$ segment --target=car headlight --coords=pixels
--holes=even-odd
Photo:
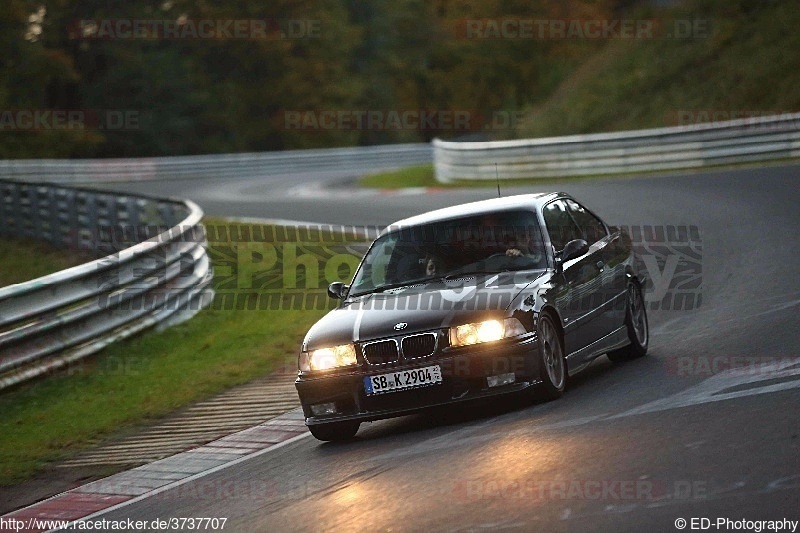
[[[326,348],[300,353],[299,364],[300,371],[324,370],[357,364],[357,358],[354,344],[348,344]]]
[[[455,347],[495,341],[505,338],[521,335],[527,332],[521,322],[515,318],[507,318],[503,321],[495,320],[489,320],[481,322],[464,324],[450,328],[450,344]]]

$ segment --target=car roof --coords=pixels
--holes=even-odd
[[[536,193],[510,196],[467,203],[439,209],[397,221],[386,228],[381,234],[388,233],[397,229],[459,218],[466,216],[478,215],[510,210],[535,207],[537,210],[541,210],[542,206],[553,199],[561,197],[571,197],[564,193],[553,192],[549,193]]]

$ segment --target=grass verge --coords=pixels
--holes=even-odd
[[[397,170],[372,174],[363,177],[357,182],[360,186],[364,187],[386,189],[395,189],[413,187],[433,187],[442,186],[442,184],[436,181],[434,169],[432,164],[407,167]]]
[[[283,273],[279,262],[269,270],[262,259],[282,252],[279,243],[256,242],[251,234],[244,243],[230,240],[210,243],[209,249],[216,272],[214,284],[219,295],[210,308],[202,311],[189,321],[161,332],[152,331],[116,344],[60,373],[0,393],[0,479],[0,485],[12,485],[32,476],[50,463],[79,451],[120,430],[147,423],[182,407],[263,375],[283,365],[295,365],[297,351],[308,327],[327,311],[333,300],[316,300],[324,305],[309,309],[288,300],[284,308],[263,310],[226,308],[218,304],[221,294],[258,291],[254,287],[270,287],[273,293],[282,298]],[[319,287],[316,293],[324,292],[325,269],[320,267],[317,283],[305,284],[304,267],[297,267],[291,276],[293,285]],[[244,225],[209,219],[205,224],[231,228]],[[297,244],[290,253],[301,255]],[[316,253],[307,249],[303,253]]]
[[[91,254],[62,249],[45,242],[36,242],[14,238],[0,238],[0,287],[24,282],[61,270],[87,262],[95,258]]]

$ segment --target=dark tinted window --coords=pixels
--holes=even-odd
[[[570,212],[580,228],[582,238],[591,244],[603,239],[607,234],[604,224],[596,217],[575,201],[567,199],[566,204]]]
[[[552,243],[556,251],[561,251],[569,241],[576,239],[584,238],[580,229],[567,211],[565,203],[561,200],[557,200],[546,205],[543,210],[545,222]]]
[[[531,210],[513,210],[464,217],[415,226],[397,228],[376,240],[356,273],[351,294],[356,295],[366,293],[385,285],[420,282],[452,275],[468,274],[474,272],[496,272],[547,268],[547,258],[540,229],[535,212]]]

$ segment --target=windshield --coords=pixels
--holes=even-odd
[[[404,228],[398,228],[377,239],[365,257],[354,279],[351,296],[448,277],[477,273],[489,273],[546,268],[546,256],[537,218],[533,211],[516,210],[461,218]]]

